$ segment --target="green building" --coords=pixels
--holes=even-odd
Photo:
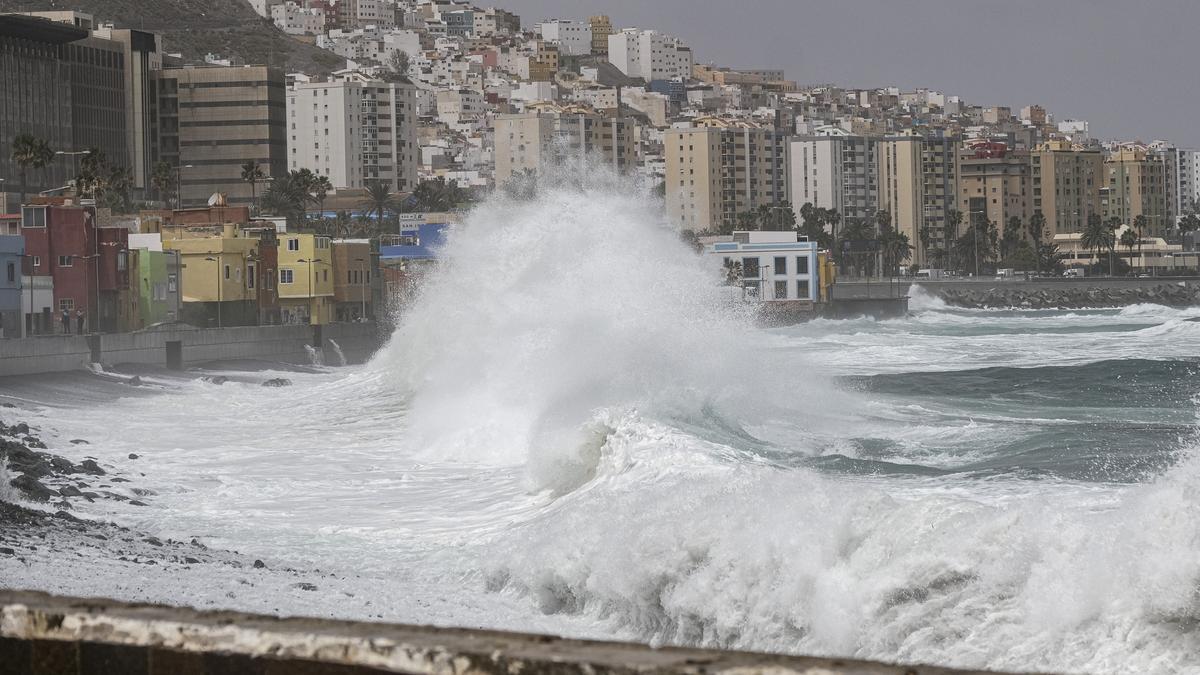
[[[137,305],[138,319],[135,323],[143,327],[159,323],[177,321],[179,316],[179,264],[177,252],[142,248],[133,250],[138,281],[137,292]]]

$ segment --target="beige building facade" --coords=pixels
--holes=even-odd
[[[631,119],[603,115],[590,108],[576,105],[566,106],[550,103],[531,104],[525,113],[497,116],[495,123],[495,185],[504,185],[516,174],[528,171],[539,174],[572,157],[584,156],[595,162],[600,162],[622,173],[636,167],[637,157],[636,126]]]
[[[969,225],[979,219],[987,219],[1002,231],[1011,218],[1017,218],[1023,225],[1027,224],[1032,214],[1031,184],[1030,180],[1031,166],[1029,153],[1009,149],[1006,145],[998,143],[981,143],[963,149],[960,153],[959,166],[960,170],[958,203],[956,208],[963,214],[964,223]]]
[[[1100,191],[1105,178],[1103,153],[1098,149],[1080,147],[1063,140],[1053,140],[1038,146],[1031,154],[1032,213],[1040,212],[1046,220],[1047,238],[1060,234],[1082,232],[1090,214],[1101,212]]]
[[[667,130],[664,138],[665,172],[665,193],[668,218],[682,229],[694,231],[732,231],[740,214],[756,211],[761,207],[779,207],[786,199],[786,135],[776,129],[747,123],[710,118],[698,120],[697,127]]]
[[[251,160],[258,162],[267,176],[283,176],[287,170],[286,90],[282,71],[264,66],[228,67],[215,66],[168,69],[154,72],[158,95],[158,158],[176,168],[182,206],[203,206],[214,192],[226,194],[229,205],[249,205],[252,201],[252,186],[241,179],[242,165]]]
[[[1145,147],[1131,145],[1122,147],[1107,157],[1104,163],[1106,182],[1100,192],[1100,204],[1104,219],[1116,218],[1124,225],[1132,225],[1139,216],[1144,216],[1147,224],[1144,234],[1150,236],[1163,236],[1174,224],[1168,197],[1166,164],[1160,155],[1148,152]]]
[[[911,263],[926,265],[931,249],[947,250],[961,233],[954,229],[950,213],[958,208],[959,142],[954,138],[926,138],[918,136],[896,136],[880,139],[877,152],[879,209],[890,212],[893,226],[908,237],[913,248]]]

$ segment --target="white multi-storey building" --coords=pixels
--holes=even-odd
[[[350,28],[359,28],[369,26],[375,26],[381,28],[388,28],[395,27],[395,4],[384,0],[342,0],[343,4],[341,19],[343,26]]]
[[[877,176],[877,145],[872,138],[851,135],[839,129],[824,128],[825,134],[793,140],[789,145],[788,160],[788,199],[797,213],[802,205],[809,203],[816,207],[836,210],[845,219],[869,219],[875,214],[878,201]]]
[[[609,61],[628,77],[639,77],[647,81],[679,79],[686,80],[691,78],[694,60],[691,49],[676,38],[653,30],[642,30],[630,28],[608,36]]]
[[[341,71],[329,82],[296,82],[287,94],[288,144],[288,166],[290,170],[308,169],[329,179],[335,188],[361,188],[375,181],[383,181],[396,191],[412,191],[417,181],[418,149],[416,139],[415,86],[403,83],[388,83],[368,78],[360,73]]]
[[[295,2],[288,1],[270,8],[272,21],[282,31],[291,35],[319,35],[325,33],[326,19],[324,10],[319,7],[305,8]]]
[[[592,29],[589,23],[564,20],[545,21],[539,25],[540,34],[544,40],[558,45],[561,54],[576,55],[590,54],[592,45]]]
[[[1200,209],[1200,151],[1194,150],[1173,148],[1168,151],[1168,160],[1173,166],[1173,171],[1168,172],[1175,181],[1174,189],[1172,194],[1174,198],[1173,211],[1177,219],[1194,212]]]

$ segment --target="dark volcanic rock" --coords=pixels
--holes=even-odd
[[[10,485],[20,490],[24,493],[31,499],[37,501],[49,501],[56,493],[28,474],[10,480]]]
[[[105,475],[106,473],[94,460],[86,459],[80,465],[80,466],[84,472],[94,475]]]
[[[69,442],[77,445],[82,444],[90,444],[89,441],[82,439],[73,439]]]
[[[262,386],[267,387],[284,387],[291,386],[292,382],[285,378],[274,378],[263,382]]]
[[[229,381],[227,376],[205,376],[200,379],[203,381],[211,384],[218,385],[222,385]]]
[[[129,453],[128,458],[132,460],[140,458],[138,457],[140,456],[134,453]]]

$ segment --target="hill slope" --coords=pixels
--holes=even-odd
[[[246,0],[0,0],[0,12],[63,10],[74,10],[93,14],[98,21],[112,21],[118,28],[135,28],[163,33],[166,52],[183,52],[185,60],[201,62],[206,54],[213,53],[226,57],[239,57],[249,64],[267,64],[283,68],[290,72],[326,73],[341,66],[345,62],[339,56],[299,41],[285,34],[268,21],[254,13]]]

